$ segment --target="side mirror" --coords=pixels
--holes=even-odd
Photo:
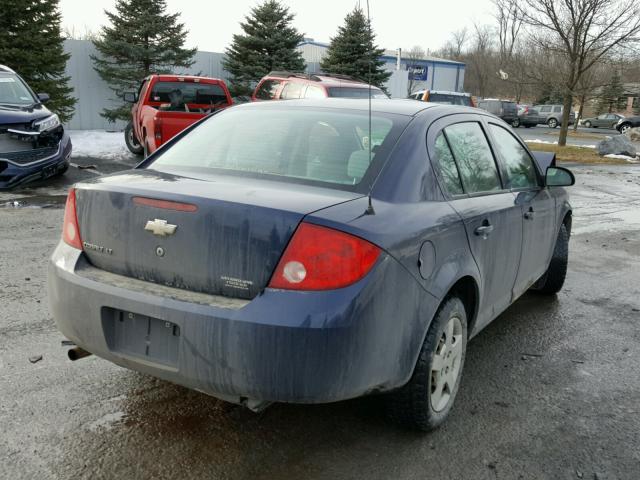
[[[134,92],[125,92],[123,95],[123,100],[128,103],[136,103],[137,99],[137,94]]]
[[[37,96],[39,100],[41,103],[45,103],[49,101],[50,99],[50,98],[49,94],[45,93],[38,93]]]
[[[546,186],[551,187],[560,187],[571,186],[575,184],[575,178],[571,171],[565,168],[561,167],[554,166],[547,168],[545,178],[545,182]]]

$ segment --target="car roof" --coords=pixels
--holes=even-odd
[[[274,71],[265,76],[263,79],[272,79],[285,80],[297,82],[320,84],[330,87],[368,88],[369,84],[365,81],[344,75],[338,75],[322,73],[303,73]],[[379,87],[373,86],[374,89],[379,90]]]
[[[422,102],[410,99],[371,99],[371,113],[386,113],[410,116],[414,116],[426,110],[445,114],[458,113],[469,113],[485,115],[487,112],[470,107]],[[348,110],[369,111],[369,99],[326,98],[324,99],[310,99],[251,102],[231,107],[235,109],[240,108],[271,108],[276,109],[299,108],[326,108]]]
[[[204,81],[203,83],[209,82],[214,83],[223,81],[220,78],[210,77],[187,75],[165,74],[152,74],[147,78],[156,78],[160,81],[164,81],[171,82],[188,80],[190,81],[195,80],[200,81]]]
[[[15,71],[8,67],[4,65],[0,64],[0,72],[7,73],[15,73]]]
[[[466,97],[470,97],[471,95],[470,93],[466,92],[460,92],[441,90],[435,90],[423,89],[421,90],[415,91],[410,95],[420,94],[424,94],[427,90],[431,94],[439,94],[450,95]]]

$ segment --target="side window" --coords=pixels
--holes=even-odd
[[[256,98],[262,100],[272,100],[275,96],[277,92],[280,82],[276,80],[265,80],[260,86],[256,93]]]
[[[458,167],[464,188],[468,194],[501,190],[500,179],[494,159],[485,135],[479,123],[473,122],[466,122],[452,125],[444,129]]]
[[[444,134],[441,131],[436,138],[435,143],[435,150],[436,158],[444,183],[445,188],[451,195],[463,194],[464,192],[459,174],[454,158]]]
[[[545,113],[550,113],[551,111],[551,106],[543,106],[540,110],[540,112]]]
[[[555,106],[554,108],[554,112],[557,113],[558,113],[562,111],[562,107],[560,106]]]
[[[279,99],[300,99],[301,95],[304,85],[305,84],[301,82],[297,82],[291,81],[287,82],[282,91]]]
[[[496,149],[497,149],[504,162],[507,176],[505,187],[514,189],[525,188],[533,188],[538,186],[538,182],[535,167],[532,158],[523,146],[514,138],[512,134],[503,128],[494,124],[490,124],[489,128],[495,140]]]
[[[312,85],[308,85],[305,94],[305,98],[324,98],[325,94],[322,88]]]

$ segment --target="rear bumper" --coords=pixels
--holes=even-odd
[[[28,182],[38,180],[45,179],[55,175],[65,170],[68,166],[69,159],[72,152],[72,145],[69,137],[65,132],[58,146],[57,152],[49,157],[26,164],[21,164],[7,160],[0,159],[0,189],[9,189]]]
[[[82,253],[60,242],[50,261],[48,283],[50,307],[59,329],[79,346],[118,365],[152,375],[236,403],[244,400],[307,403],[324,403],[356,397],[372,392],[393,389],[406,383],[412,373],[428,322],[437,307],[436,301],[392,258],[385,256],[363,280],[347,288],[324,292],[294,292],[268,289],[250,301],[196,294],[123,277],[90,266]],[[127,355],[110,347],[109,330],[106,326],[113,308],[179,325],[180,337],[175,363],[166,365],[138,356]]]

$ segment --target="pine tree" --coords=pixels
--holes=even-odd
[[[72,95],[73,89],[68,85],[69,77],[65,75],[65,67],[70,55],[64,51],[64,39],[61,32],[60,21],[59,0],[1,0],[0,5],[0,63],[8,66],[16,71],[30,86],[36,93],[48,93],[51,97],[46,107],[58,114],[62,122],[70,120],[73,115],[76,100]]]
[[[303,35],[292,25],[295,15],[289,12],[289,8],[285,6],[276,0],[267,0],[253,8],[250,14],[245,17],[245,21],[240,23],[243,33],[233,35],[233,41],[231,45],[226,51],[226,57],[223,63],[224,68],[230,73],[230,90],[234,96],[251,94],[254,86],[261,78],[273,70],[304,71],[305,65],[301,52],[297,50],[297,46],[303,41]]]
[[[339,27],[337,35],[331,39],[329,47],[320,65],[324,72],[349,75],[367,81],[370,77],[371,84],[382,87],[392,73],[384,69],[385,62],[380,59],[385,50],[375,45],[375,35],[372,31],[370,23],[360,7],[356,6],[345,18],[344,25]],[[372,73],[369,78],[369,68]]]
[[[621,82],[621,78],[619,72],[615,71],[611,79],[610,83],[603,88],[600,99],[599,100],[597,109],[598,113],[609,113],[620,110],[624,110],[626,107],[626,97],[624,97],[624,88]]]
[[[99,38],[93,42],[100,55],[92,56],[94,67],[102,79],[106,81],[120,103],[118,107],[111,109],[104,109],[101,115],[111,121],[119,119],[126,120],[130,119],[130,106],[120,100],[121,94],[126,91],[136,90],[143,79],[152,73],[170,73],[177,67],[189,68],[192,64],[196,49],[184,49],[187,33],[184,24],[179,22],[179,14],[168,14],[166,0],[117,0],[114,12],[105,11],[111,24],[102,28]]]

